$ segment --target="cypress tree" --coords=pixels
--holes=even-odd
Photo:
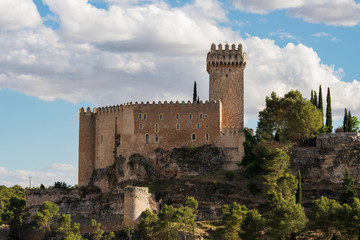
[[[297,177],[298,181],[296,193],[296,202],[297,204],[301,204],[302,202],[302,195],[301,180],[301,174],[300,170],[298,170],[298,174]]]
[[[350,111],[348,111],[347,120],[347,130],[348,132],[352,132],[353,131],[352,124],[352,116]]]
[[[352,178],[351,178],[348,170],[346,167],[346,169],[343,180],[343,191],[340,196],[340,203],[343,204],[345,203],[350,204],[354,201],[355,196],[357,195],[357,191],[353,188],[354,182]]]
[[[311,91],[311,97],[310,102],[313,103],[314,94],[312,89]]]
[[[194,104],[197,100],[197,96],[198,98],[197,93],[197,88],[196,81],[194,81],[193,96],[193,102]]]
[[[320,84],[319,89],[319,94],[318,107],[320,110],[322,114],[323,112],[323,105],[322,92],[322,88]]]
[[[333,129],[332,122],[332,116],[331,101],[330,88],[328,87],[327,95],[326,99],[327,103],[326,112],[326,121],[327,133],[331,133]]]
[[[345,108],[344,118],[343,123],[343,131],[344,133],[348,131],[347,124],[348,126],[348,122],[347,109]]]
[[[314,92],[314,97],[313,102],[314,106],[318,107],[317,98],[317,94],[315,90]]]
[[[323,111],[323,103],[322,92],[322,88],[320,84],[319,87],[319,94],[318,107],[321,112],[322,122],[322,127],[324,127],[324,123],[323,118],[324,118],[323,114],[324,116]]]

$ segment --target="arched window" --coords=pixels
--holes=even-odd
[[[149,134],[146,134],[145,137],[145,141],[147,145],[149,142]]]
[[[158,143],[159,141],[159,137],[157,133],[155,136],[155,142]]]

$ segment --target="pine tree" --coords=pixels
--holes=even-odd
[[[353,131],[352,122],[352,116],[350,111],[348,111],[347,120],[347,130],[348,132],[352,132]]]
[[[333,129],[332,122],[332,116],[331,101],[330,88],[328,87],[327,95],[326,99],[327,103],[326,112],[326,121],[327,133],[331,133]]]
[[[298,181],[296,193],[296,202],[297,204],[301,204],[302,202],[302,195],[301,180],[301,174],[300,170],[298,170],[298,174],[297,177]]]
[[[345,203],[350,204],[354,201],[355,196],[357,195],[357,191],[353,188],[354,182],[352,178],[351,178],[348,170],[346,167],[346,169],[343,180],[343,191],[340,196],[340,203],[343,204]]]
[[[343,133],[348,132],[348,127],[347,129],[348,122],[347,109],[345,108],[344,118],[343,123],[343,132],[345,132]]]
[[[196,81],[194,81],[193,96],[193,103],[195,103],[196,102],[198,97],[197,94],[197,88]]]

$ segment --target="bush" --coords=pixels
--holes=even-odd
[[[225,174],[226,178],[231,181],[233,181],[234,177],[235,177],[235,173],[230,171],[227,171]]]

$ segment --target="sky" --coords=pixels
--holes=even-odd
[[[266,98],[273,90],[280,96],[293,89],[300,90],[306,98],[310,98],[311,89],[316,90],[322,85],[324,100],[328,86],[331,91],[334,127],[340,126],[345,108],[351,110],[352,115],[360,117],[360,48],[359,40],[360,2],[352,0],[295,0],[291,1],[271,0],[49,0],[1,0],[0,12],[0,185],[12,186],[16,184],[23,186],[53,185],[54,181],[63,181],[73,185],[77,183],[78,151],[78,108],[114,105],[138,101],[191,101],[193,82],[197,82],[199,99],[208,100],[208,75],[206,71],[206,55],[212,43],[242,43],[247,56],[247,63],[245,71],[245,125],[256,129],[258,112],[264,108]]]

